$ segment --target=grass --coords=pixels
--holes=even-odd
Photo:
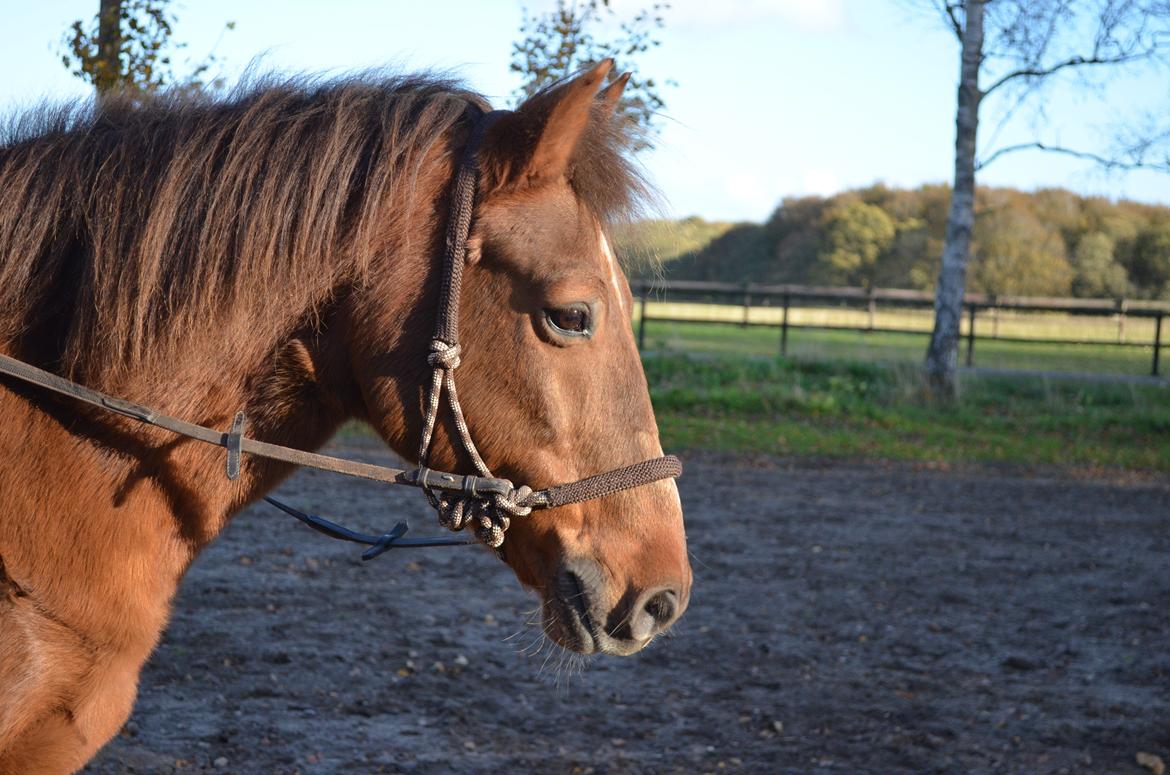
[[[1069,470],[1107,470],[1170,474],[1170,386],[1134,381],[1060,380],[1044,376],[961,373],[961,398],[952,404],[933,403],[922,393],[919,369],[926,336],[810,330],[790,331],[789,358],[777,358],[779,338],[777,330],[708,324],[681,325],[650,322],[647,331],[645,367],[665,448],[676,450],[696,449],[789,456],[907,461],[937,464],[997,464],[1049,466]],[[1020,344],[980,340],[977,344],[977,365],[1043,371],[1109,372],[1140,375],[1148,373],[1151,348],[1113,348],[1102,345]],[[1170,348],[1163,368],[1170,372]]]
[[[931,402],[922,394],[916,369],[858,361],[809,362],[728,355],[712,357],[666,354],[646,358],[645,365],[665,447],[672,449],[711,449],[735,452],[839,458],[860,458],[952,464],[1005,464],[1053,466],[1068,469],[1106,469],[1170,473],[1170,390],[1156,385],[1057,381],[1036,377],[965,377],[960,401],[946,406]]]
[[[1107,344],[1075,344],[1023,343],[980,338],[976,340],[974,366],[991,368],[1141,375],[1150,374],[1153,348],[1149,346],[1118,347]],[[789,329],[788,354],[799,359],[861,361],[879,363],[916,365],[922,361],[930,329],[924,326],[918,334],[801,329]],[[730,353],[770,357],[779,353],[780,333],[778,328],[742,327],[703,322],[672,323],[655,321],[652,316],[670,313],[651,308],[646,332],[646,349],[653,351],[688,352],[720,354]],[[1062,336],[1101,340],[1103,330],[1084,321],[1066,321]],[[1019,322],[1010,336],[1052,336],[1049,327],[1057,324],[1048,319],[1025,330]],[[845,321],[845,316],[820,315],[815,325],[864,325],[863,319]],[[1165,331],[1162,374],[1170,373],[1170,331]],[[1134,321],[1129,321],[1127,331],[1128,341],[1144,341],[1134,333]],[[879,317],[876,325],[913,327],[899,321],[883,320]],[[961,358],[966,356],[966,341],[962,343]],[[734,308],[738,315],[742,318],[742,308]],[[1116,327],[1111,331],[1116,340]]]

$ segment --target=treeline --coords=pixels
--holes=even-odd
[[[732,282],[789,283],[932,289],[938,270],[950,193],[946,185],[927,185],[910,191],[878,185],[827,197],[812,196],[785,199],[766,223],[712,223],[696,217],[677,222],[649,221],[635,224],[619,235],[618,244],[639,272],[637,258],[654,257],[663,261],[661,271],[667,278]],[[1007,295],[1111,297],[1170,299],[1170,208],[1094,197],[1083,197],[1063,189],[1045,189],[1030,193],[1010,189],[984,188],[977,192],[976,225],[967,285],[970,291]]]

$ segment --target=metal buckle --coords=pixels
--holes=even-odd
[[[226,436],[225,445],[227,451],[226,472],[228,480],[234,480],[239,477],[241,466],[241,452],[242,440],[246,421],[244,411],[239,411],[235,416],[230,431]]]
[[[500,478],[453,474],[421,467],[414,470],[403,472],[396,477],[397,482],[430,490],[460,494],[472,498],[482,500],[497,495],[508,498],[516,489],[510,480]]]

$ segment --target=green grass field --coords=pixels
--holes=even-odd
[[[942,466],[970,464],[1032,466],[1095,474],[1121,471],[1160,476],[1170,474],[1170,387],[1151,383],[1054,379],[1043,376],[961,374],[959,400],[945,404],[932,401],[924,393],[917,364],[893,364],[864,361],[808,361],[736,354],[659,353],[643,357],[664,448],[678,453],[693,450],[836,459],[906,461]],[[342,434],[372,434],[368,426],[350,423]]]
[[[665,448],[676,450],[699,449],[783,455],[915,461],[936,464],[1000,464],[1048,466],[1089,471],[1114,470],[1170,473],[1170,389],[1158,385],[1052,380],[1040,377],[966,375],[959,401],[943,406],[924,397],[916,368],[857,361],[811,362],[730,355],[697,357],[666,353],[644,359]]]
[[[1109,346],[1119,338],[1117,319],[1051,314],[1001,314],[999,321],[976,319],[975,363],[976,367],[1137,375],[1148,375],[1151,370],[1153,346]],[[779,353],[780,333],[778,328],[732,326],[707,322],[680,323],[655,321],[655,317],[684,318],[697,321],[742,321],[744,308],[734,306],[654,302],[649,304],[645,349],[653,351],[773,356]],[[872,333],[789,328],[788,355],[797,360],[840,360],[913,365],[922,362],[932,321],[928,310],[879,310],[874,322],[876,327],[911,329],[922,333]],[[790,322],[795,325],[866,326],[867,318],[865,311],[832,308],[792,308]],[[1124,337],[1127,342],[1153,342],[1153,320],[1129,317],[1124,323]],[[1019,343],[986,338],[997,325],[999,336],[1090,341],[1095,344]],[[780,310],[772,308],[752,308],[749,321],[778,323]],[[1170,374],[1170,331],[1163,330],[1162,374]],[[965,340],[960,356],[965,358]]]

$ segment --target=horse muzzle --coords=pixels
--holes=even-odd
[[[546,632],[561,646],[583,654],[602,653],[623,656],[634,654],[650,643],[654,637],[668,629],[684,613],[689,597],[689,580],[655,585],[645,588],[630,585],[612,604],[614,582],[597,561],[583,557],[570,557],[561,564],[547,593]]]

